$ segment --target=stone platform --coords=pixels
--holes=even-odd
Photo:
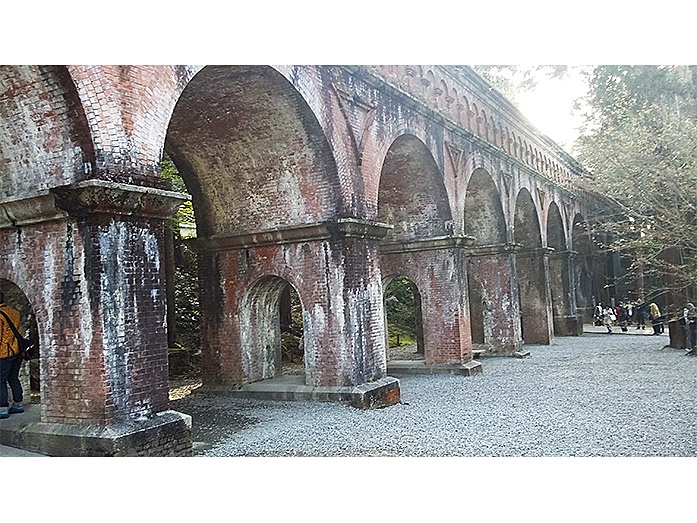
[[[477,361],[471,361],[464,364],[450,364],[428,365],[422,360],[397,360],[393,361],[388,361],[388,372],[392,374],[453,374],[469,376],[482,373],[482,364]]]
[[[376,409],[400,403],[401,399],[400,395],[399,380],[391,377],[386,377],[376,381],[355,386],[310,386],[305,384],[305,379],[303,375],[284,375],[240,386],[209,386],[205,385],[199,388],[196,392],[207,392],[222,393],[232,397],[254,399],[281,401],[298,401],[331,402],[344,404],[361,409]]]
[[[170,410],[153,415],[141,421],[132,421],[104,426],[57,423],[45,423],[40,421],[40,405],[25,405],[25,413],[12,414],[9,418],[0,420],[0,444],[30,452],[51,456],[79,457],[128,456],[191,456],[192,443],[191,438],[191,416]]]

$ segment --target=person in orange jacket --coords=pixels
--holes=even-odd
[[[10,413],[20,413],[24,411],[23,404],[23,393],[19,377],[22,360],[19,354],[19,346],[16,338],[4,316],[0,315],[0,419],[8,417]],[[20,313],[4,303],[4,294],[0,290],[0,310],[8,316],[21,335]],[[9,408],[7,384],[11,387],[13,398],[13,405]]]

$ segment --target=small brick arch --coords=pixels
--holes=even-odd
[[[281,373],[282,365],[280,312],[280,301],[283,291],[289,286],[297,293],[302,304],[302,298],[295,287],[287,280],[281,277],[273,275],[266,275],[254,281],[248,288],[239,305],[241,353],[243,377],[244,382],[249,383],[275,377]],[[313,360],[313,356],[308,354],[305,361]],[[303,306],[303,317],[306,318],[305,310]],[[308,342],[307,346],[312,347]]]
[[[383,275],[382,283],[384,299],[386,300],[386,296],[389,286],[400,276],[405,277],[413,294],[414,300],[415,328],[417,351],[418,354],[425,354],[424,332],[423,319],[423,312],[422,303],[423,297],[415,278],[405,274],[396,273],[388,275]],[[386,341],[385,345],[387,349],[387,358],[390,358],[388,317],[387,310],[389,305],[385,302],[385,331]]]

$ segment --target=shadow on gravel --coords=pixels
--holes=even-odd
[[[189,395],[182,399],[170,401],[170,408],[192,416],[192,439],[194,443],[194,456],[201,455],[206,451],[214,447],[229,435],[256,424],[260,422],[258,418],[247,416],[240,412],[243,408],[238,405],[233,406],[225,405],[224,399],[219,396],[196,393]]]

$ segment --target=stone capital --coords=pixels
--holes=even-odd
[[[96,179],[92,179],[65,186],[55,188],[50,191],[55,197],[56,207],[65,211],[72,216],[85,216],[93,214],[103,214],[133,216],[140,216],[148,218],[166,219],[173,215],[181,204],[190,200],[190,196],[175,192]]]

